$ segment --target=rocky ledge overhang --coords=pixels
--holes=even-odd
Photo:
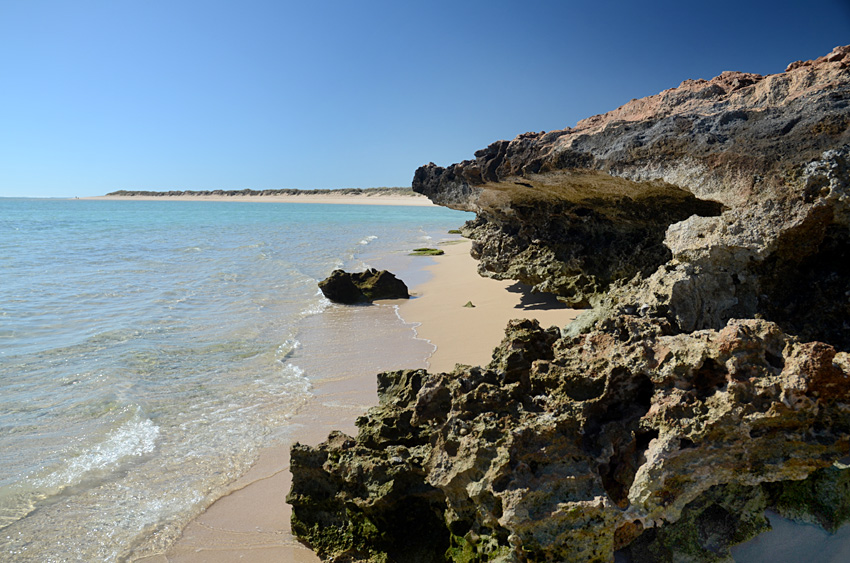
[[[818,60],[792,63],[784,73],[766,76],[728,71],[711,80],[689,80],[657,95],[633,101],[611,112],[583,120],[576,127],[545,133],[526,133],[510,141],[499,141],[476,153],[476,158],[443,168],[430,164],[417,169],[412,187],[443,206],[475,212],[478,217],[466,226],[482,275],[522,281],[580,308],[600,303],[614,287],[637,276],[661,287],[636,307],[669,306],[666,314],[684,330],[721,327],[730,318],[750,318],[760,314],[804,336],[849,342],[847,294],[850,265],[846,251],[848,227],[848,158],[850,135],[850,47],[840,47]]]
[[[438,203],[478,214],[466,228],[483,274],[520,280],[590,310],[565,330],[543,328],[531,321],[511,321],[490,365],[457,367],[451,374],[404,371],[378,375],[380,404],[358,420],[357,437],[335,433],[317,448],[296,444],[292,450],[293,530],[329,561],[611,561],[617,549],[633,561],[731,561],[729,547],[768,528],[765,508],[834,529],[850,517],[850,470],[842,463],[850,453],[850,217],[848,196],[850,145],[850,46],[813,61],[792,63],[784,73],[767,76],[728,72],[710,81],[694,81],[579,123],[575,128],[496,142],[470,160],[445,169],[430,165],[417,170],[413,187]]]

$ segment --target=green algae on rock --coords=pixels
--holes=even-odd
[[[440,249],[430,248],[416,248],[408,255],[413,256],[437,256],[442,255],[446,252]]]
[[[337,303],[350,304],[369,302],[380,299],[390,299],[409,298],[408,288],[405,283],[386,270],[378,271],[374,268],[358,273],[349,273],[342,270],[334,270],[329,277],[317,284],[326,298]]]
[[[379,374],[379,405],[357,421],[359,432],[356,440],[337,432],[317,448],[295,444],[291,448],[292,489],[286,500],[293,506],[292,529],[295,534],[306,541],[324,559],[339,561],[442,561],[442,555],[449,547],[449,536],[441,516],[445,509],[444,495],[425,481],[423,466],[430,436],[429,429],[411,425],[409,405],[415,398],[425,372],[413,370]]]

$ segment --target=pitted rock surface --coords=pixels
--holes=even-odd
[[[509,561],[610,561],[615,549],[626,547],[645,530],[679,522],[693,504],[715,506],[704,497],[729,488],[746,489],[751,497],[767,496],[760,485],[803,480],[850,452],[850,356],[822,343],[801,343],[764,319],[732,321],[720,331],[708,330],[672,335],[668,324],[625,315],[615,321],[579,337],[560,337],[558,329],[543,330],[535,321],[511,321],[488,367],[462,367],[449,374],[403,371],[380,375],[381,404],[359,420],[357,438],[335,435],[317,449],[299,445],[293,448],[292,469],[296,478],[288,501],[293,505],[295,529],[332,560],[343,552],[361,561],[409,548],[410,516],[420,524],[416,537],[430,542],[417,548],[422,561],[442,561],[446,550],[456,561],[471,556]],[[761,500],[752,511],[737,515],[738,520],[757,521],[770,500]],[[352,531],[352,545],[333,552],[341,530]],[[836,471],[835,478],[846,479],[846,472]]]

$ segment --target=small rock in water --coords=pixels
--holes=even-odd
[[[326,298],[337,303],[350,304],[373,301],[379,299],[388,299],[409,298],[408,288],[405,283],[386,270],[378,271],[373,268],[361,273],[349,273],[342,270],[334,270],[330,276],[318,284],[320,289]]]

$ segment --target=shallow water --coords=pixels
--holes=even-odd
[[[0,199],[0,559],[11,561],[114,561],[172,540],[185,522],[219,496],[254,460],[259,449],[283,438],[290,415],[309,398],[312,381],[358,371],[419,366],[430,350],[397,316],[392,305],[353,307],[332,305],[318,293],[316,283],[334,268],[389,267],[414,284],[426,259],[407,257],[405,252],[439,238],[470,216],[441,208],[267,203],[100,201]]]

